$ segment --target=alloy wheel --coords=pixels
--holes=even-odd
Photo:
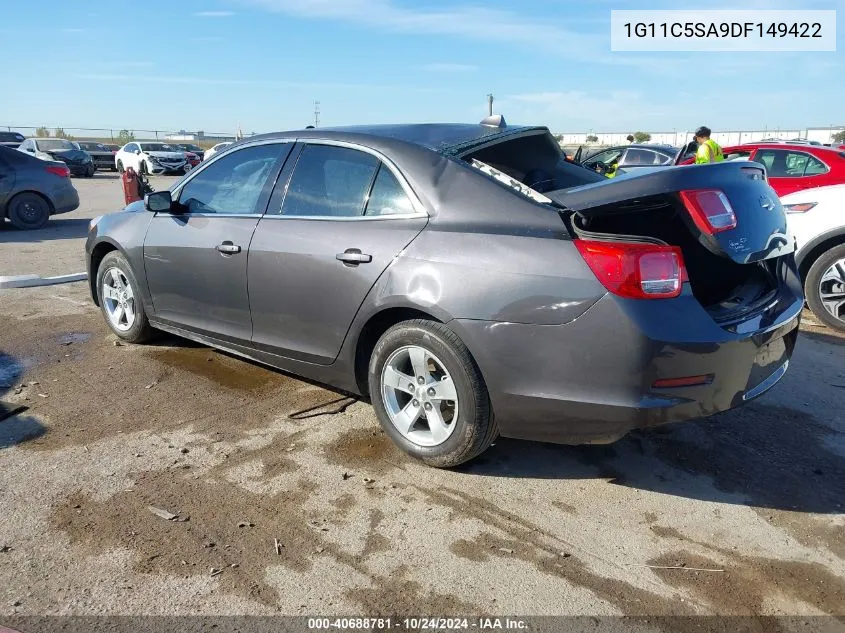
[[[384,406],[392,424],[406,439],[420,446],[437,446],[448,439],[456,427],[459,403],[455,385],[443,362],[427,349],[413,344],[396,349],[387,359],[381,373],[381,395]]]
[[[128,331],[134,323],[136,318],[135,297],[130,283],[125,273],[118,268],[112,267],[105,271],[103,278],[102,294],[104,306],[112,326],[116,329],[123,332]]]
[[[845,258],[836,261],[828,268],[822,276],[819,282],[819,296],[824,307],[829,314],[839,320],[845,322]]]

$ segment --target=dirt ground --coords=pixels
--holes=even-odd
[[[0,615],[251,614],[578,615],[744,614],[845,615],[845,340],[806,320],[788,376],[760,401],[712,419],[634,434],[610,446],[570,447],[502,440],[480,458],[458,470],[440,471],[413,462],[391,446],[368,406],[316,385],[168,336],[146,346],[118,345],[87,295],[87,283],[0,292],[0,425]],[[0,274],[60,274],[84,271],[83,246],[88,218],[119,208],[120,181],[108,174],[75,182],[83,202],[79,211],[55,219],[41,232],[0,231]]]

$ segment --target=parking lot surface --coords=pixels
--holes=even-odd
[[[367,404],[292,377],[167,335],[144,347],[118,343],[91,302],[86,282],[0,292],[0,399],[7,416],[0,423],[0,613],[11,614],[627,614],[634,615],[845,614],[845,340],[805,320],[790,371],[778,387],[746,407],[706,420],[637,433],[609,446],[568,447],[500,439],[488,453],[459,469],[443,471],[425,467],[392,447]],[[75,179],[83,206],[36,232],[0,231],[0,274],[57,275],[85,271],[83,247],[89,219],[123,206],[118,176],[99,173],[93,180]],[[152,178],[154,188],[167,187],[168,179]]]

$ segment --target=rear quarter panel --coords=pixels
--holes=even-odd
[[[428,225],[383,274],[370,292],[362,311],[373,313],[388,307],[411,307],[426,311],[444,321],[459,318],[548,325],[566,323],[580,315],[606,292],[576,250],[560,215],[552,208],[536,204],[471,168],[450,160],[438,172],[436,186],[428,188],[428,201],[434,212]]]

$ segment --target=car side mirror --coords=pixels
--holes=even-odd
[[[140,155],[141,152],[140,149],[136,149],[135,151],[134,149],[134,153],[137,155]]]
[[[167,212],[171,211],[173,204],[170,190],[164,190],[151,193],[145,195],[144,200],[145,209],[151,212]]]

